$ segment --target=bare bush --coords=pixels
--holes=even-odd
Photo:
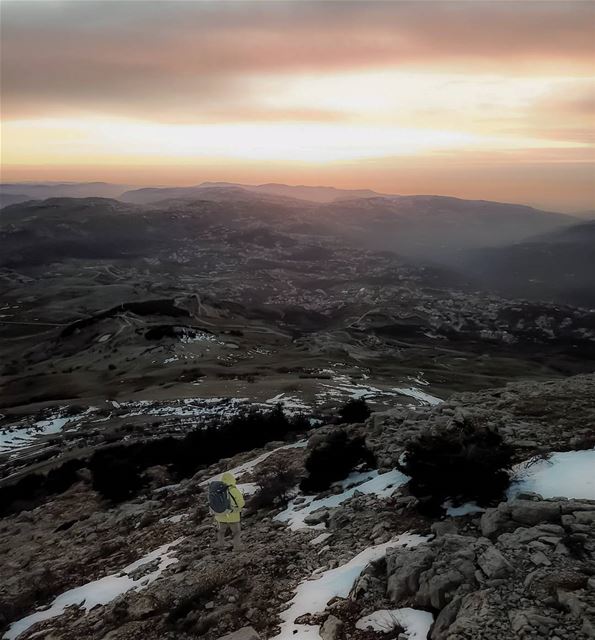
[[[297,484],[299,475],[298,471],[295,467],[285,466],[279,462],[260,471],[257,475],[255,481],[259,488],[256,494],[250,499],[249,506],[253,512],[259,509],[286,505],[289,499],[291,492]]]

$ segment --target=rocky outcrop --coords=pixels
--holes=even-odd
[[[468,525],[464,535],[446,532],[427,544],[410,550],[392,549],[387,552],[385,578],[386,595],[394,607],[410,606],[438,612],[431,634],[431,640],[491,640],[530,637],[566,639],[592,638],[595,614],[595,501],[577,500],[545,500],[533,495],[531,499],[514,500],[487,511],[475,525]]]
[[[346,563],[369,546],[386,543],[405,531],[434,535],[430,541],[409,549],[391,549],[364,569],[347,598],[315,604],[303,623],[317,625],[324,640],[360,639],[362,630],[353,631],[355,620],[376,610],[410,607],[431,611],[435,617],[429,640],[512,640],[520,637],[553,640],[587,640],[595,637],[595,500],[545,499],[529,492],[487,509],[483,514],[434,520],[417,512],[417,500],[403,487],[391,495],[368,495],[357,491],[340,505],[323,507],[306,518],[317,530],[294,531],[274,519],[275,506],[246,513],[243,535],[248,551],[238,555],[214,549],[214,529],[206,507],[203,483],[219,472],[242,465],[267,452],[253,450],[199,470],[195,476],[173,485],[164,469],[151,469],[152,485],[135,499],[115,507],[101,501],[85,479],[52,501],[0,520],[0,552],[3,558],[0,586],[0,628],[46,605],[65,590],[111,575],[118,576],[123,568],[158,547],[176,541],[175,561],[153,582],[88,611],[75,606],[56,619],[38,623],[23,635],[23,640],[40,633],[63,640],[160,640],[164,638],[212,640],[275,636],[280,616],[299,584]],[[408,442],[424,429],[454,428],[466,414],[478,416],[504,432],[520,460],[541,440],[544,448],[570,449],[576,437],[586,437],[594,422],[593,376],[554,384],[524,383],[480,394],[465,394],[432,408],[394,410],[365,424],[341,426],[355,435],[363,435],[380,460],[381,471],[392,467]],[[266,458],[266,463],[303,466],[304,448],[290,448]],[[140,583],[154,567],[154,561],[133,570]],[[325,499],[345,490],[336,484],[316,497]],[[336,427],[331,425],[318,429],[314,442]],[[255,481],[248,472],[241,482]],[[543,402],[549,410],[540,413]]]
[[[538,453],[586,448],[592,448],[595,444],[595,374],[578,376],[550,382],[535,382],[527,381],[511,383],[502,388],[454,395],[445,402],[437,405],[418,408],[414,411],[399,407],[375,415],[368,421],[367,442],[377,457],[381,468],[392,468],[398,461],[408,442],[415,439],[426,430],[437,432],[446,429],[458,428],[466,419],[480,423],[491,429],[497,429],[506,441],[514,447],[516,460],[523,461]]]

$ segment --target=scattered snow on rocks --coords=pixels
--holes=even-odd
[[[369,563],[377,560],[384,556],[389,547],[414,547],[427,541],[427,537],[415,534],[405,533],[388,542],[366,548],[344,565],[325,571],[316,580],[307,580],[299,584],[296,589],[295,595],[287,609],[281,613],[282,623],[280,633],[273,638],[277,640],[285,640],[289,638],[296,640],[321,640],[318,626],[295,624],[295,619],[307,613],[315,613],[324,609],[329,600],[334,597],[347,597],[353,585],[363,570]]]
[[[407,482],[409,478],[397,470],[394,470],[380,475],[375,471],[360,473],[352,473],[341,483],[343,487],[350,487],[340,493],[316,500],[313,496],[308,496],[305,501],[296,504],[295,499],[290,502],[287,508],[276,516],[276,520],[288,522],[290,529],[295,530],[309,527],[304,521],[308,515],[321,508],[334,508],[353,496],[356,491],[366,494],[374,494],[380,497],[389,497],[395,489]]]
[[[312,407],[296,396],[288,395],[284,393],[281,393],[265,401],[266,406],[281,404],[286,413],[293,414],[303,412],[310,412]]]
[[[414,398],[418,400],[423,404],[430,405],[437,405],[443,402],[440,398],[433,396],[414,387],[410,387],[406,388],[396,388],[392,389],[398,394],[408,396]]]
[[[414,386],[403,388],[382,388],[360,383],[352,380],[349,375],[337,372],[331,369],[324,369],[323,373],[332,375],[331,383],[320,385],[325,389],[317,394],[318,401],[340,400],[346,397],[353,399],[365,399],[370,400],[397,397],[403,395],[413,398],[423,405],[436,405],[442,403],[441,399],[431,395]],[[424,381],[418,383],[426,385],[429,384]]]
[[[292,444],[282,446],[267,452],[228,471],[237,479],[241,476],[250,471],[274,453],[281,450],[296,448],[304,448],[307,444],[306,439]],[[223,472],[201,482],[198,486],[203,486],[214,480],[220,480],[223,474]]]
[[[185,332],[180,335],[179,340],[184,344],[189,344],[201,342],[212,342],[220,344],[225,344],[220,341],[213,335],[205,332],[199,331],[189,332]]]
[[[51,419],[38,421],[31,425],[10,427],[0,432],[0,453],[4,453],[26,447],[31,445],[35,439],[40,436],[58,433],[70,422],[70,418],[55,417]]]
[[[310,540],[310,544],[314,545],[318,545],[325,541],[333,535],[332,532],[324,532],[314,538],[314,539]]]
[[[69,606],[81,606],[86,612],[98,605],[104,605],[132,589],[140,590],[146,587],[156,580],[167,567],[177,562],[176,558],[172,557],[174,547],[184,539],[180,538],[171,543],[163,545],[126,567],[119,572],[70,590],[57,597],[52,603],[49,608],[39,611],[13,623],[3,637],[6,640],[14,640],[36,623],[62,615]],[[130,574],[136,571],[139,567],[158,560],[156,568],[139,578],[133,578]]]
[[[411,608],[402,608],[393,610],[378,610],[369,615],[358,620],[355,626],[359,629],[365,630],[371,628],[372,630],[387,633],[394,630],[397,626],[403,628],[408,640],[426,640],[433,621],[433,617],[431,613]]]
[[[240,491],[244,497],[251,496],[258,492],[259,486],[255,483],[244,483],[242,484],[238,484],[237,487]]]
[[[180,522],[184,519],[188,517],[188,513],[182,513],[174,515],[173,515],[169,517],[162,518],[158,521],[161,523],[173,523],[175,524]]]
[[[535,492],[546,498],[561,497],[587,499],[595,499],[595,449],[588,450],[561,452],[553,453],[548,460],[530,461],[516,466],[514,471],[518,479],[511,485],[508,491],[508,497],[512,498],[523,492]]]

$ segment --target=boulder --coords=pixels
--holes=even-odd
[[[584,524],[588,525],[593,526],[595,525],[595,510],[591,511],[585,511],[578,511],[573,513],[575,520],[577,524]]]
[[[390,550],[387,554],[387,595],[393,602],[398,603],[404,597],[415,594],[419,587],[419,580],[420,574],[431,566],[434,557],[432,551],[427,547],[424,546],[407,550]]]
[[[446,640],[448,635],[448,630],[456,618],[462,603],[462,597],[456,597],[441,610],[433,625],[430,637],[433,640]]]
[[[510,518],[516,522],[531,526],[544,522],[553,522],[560,521],[561,515],[561,511],[560,504],[556,502],[542,501],[516,500],[510,504]]]
[[[514,526],[510,519],[510,515],[507,503],[501,503],[498,507],[489,509],[481,515],[480,526],[483,536],[490,537],[512,530]]]
[[[442,609],[452,598],[454,594],[460,586],[466,583],[466,578],[462,573],[455,569],[450,570],[432,575],[422,575],[420,582],[420,586],[415,599],[417,605],[425,607],[430,606],[435,609]]]
[[[477,562],[484,574],[489,578],[497,579],[505,577],[513,572],[513,567],[496,547],[490,546],[478,557]]]
[[[322,508],[315,511],[304,518],[304,523],[311,526],[326,522],[329,518],[330,513],[328,509]]]
[[[342,636],[344,623],[339,619],[335,616],[330,614],[322,626],[320,630],[320,637],[324,640],[339,640]]]
[[[447,534],[455,534],[458,532],[457,523],[452,519],[448,520],[436,522],[431,525],[431,530],[436,537],[441,537]]]

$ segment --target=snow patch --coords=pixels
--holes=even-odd
[[[284,393],[281,393],[265,401],[265,405],[269,406],[273,405],[281,404],[285,412],[290,414],[299,413],[304,411],[309,412],[311,411],[311,407],[302,400],[296,396],[288,395]]]
[[[459,517],[472,514],[478,513],[482,513],[486,510],[481,507],[475,502],[469,502],[455,507],[450,499],[442,504],[442,508],[446,509],[446,515],[453,517]]]
[[[316,500],[313,496],[307,496],[306,501],[296,504],[295,499],[291,501],[286,509],[275,516],[276,520],[287,522],[291,530],[310,528],[304,521],[308,515],[321,508],[334,508],[352,497],[356,491],[366,494],[374,494],[380,497],[389,497],[395,489],[407,482],[409,478],[397,470],[394,470],[380,475],[377,471],[361,473],[352,473],[341,483],[343,487],[351,487],[340,493]]]
[[[47,609],[35,613],[11,624],[4,636],[4,640],[14,640],[36,623],[62,615],[68,606],[79,606],[86,612],[98,605],[105,605],[121,595],[133,589],[140,590],[146,587],[156,580],[167,567],[177,562],[177,559],[172,557],[172,549],[184,539],[180,538],[171,543],[163,545],[129,565],[119,572],[70,590],[57,597]],[[153,561],[158,561],[156,568],[139,578],[133,578],[129,575],[140,567]]]
[[[395,547],[404,547],[411,548],[425,542],[430,538],[416,534],[405,533],[388,542],[366,548],[347,563],[336,568],[325,571],[317,578],[304,581],[298,585],[288,608],[280,614],[282,621],[280,633],[272,640],[286,640],[290,637],[294,640],[321,640],[319,626],[296,624],[295,619],[307,613],[315,613],[324,609],[329,600],[334,597],[346,597],[364,568],[370,563],[379,559],[385,555],[388,548]]]
[[[545,498],[563,497],[595,500],[595,449],[578,451],[560,452],[553,453],[549,459],[536,461],[531,460],[516,466],[513,471],[518,479],[509,488],[507,495],[510,500],[522,492],[532,492],[540,494]]]
[[[419,404],[428,405],[435,405],[440,404],[442,400],[423,391],[416,387],[399,388],[395,387],[389,388],[381,388],[356,382],[351,379],[349,375],[338,373],[331,369],[324,369],[323,373],[332,375],[331,383],[320,385],[327,390],[317,393],[317,400],[321,401],[334,400],[340,400],[346,397],[353,399],[365,399],[369,400],[398,397],[402,395],[414,398]],[[428,383],[424,381],[415,379],[422,385],[427,385]]]
[[[442,404],[442,400],[423,391],[414,387],[410,387],[408,388],[394,388],[394,390],[397,394],[402,395],[408,396],[414,398],[418,400],[423,404],[435,406],[434,405]]]
[[[255,483],[245,483],[241,484],[238,484],[237,487],[244,497],[251,496],[258,492],[260,486]]]
[[[254,459],[240,465],[228,471],[237,479],[248,472],[265,460],[274,453],[281,450],[296,448],[304,448],[307,444],[307,440],[303,440],[291,444],[282,446],[270,451],[266,452]],[[221,479],[223,473],[221,473],[201,482],[198,486],[203,486],[213,481]]]
[[[408,640],[427,640],[428,634],[433,623],[433,615],[429,612],[418,610],[411,608],[403,608],[391,610],[378,610],[369,615],[358,620],[355,625],[357,629],[365,630],[369,628],[375,631],[387,633],[399,627],[403,628]]]
[[[0,432],[0,454],[29,446],[40,436],[58,433],[71,421],[70,418],[55,417],[51,419],[38,421],[31,425],[10,427]]]

